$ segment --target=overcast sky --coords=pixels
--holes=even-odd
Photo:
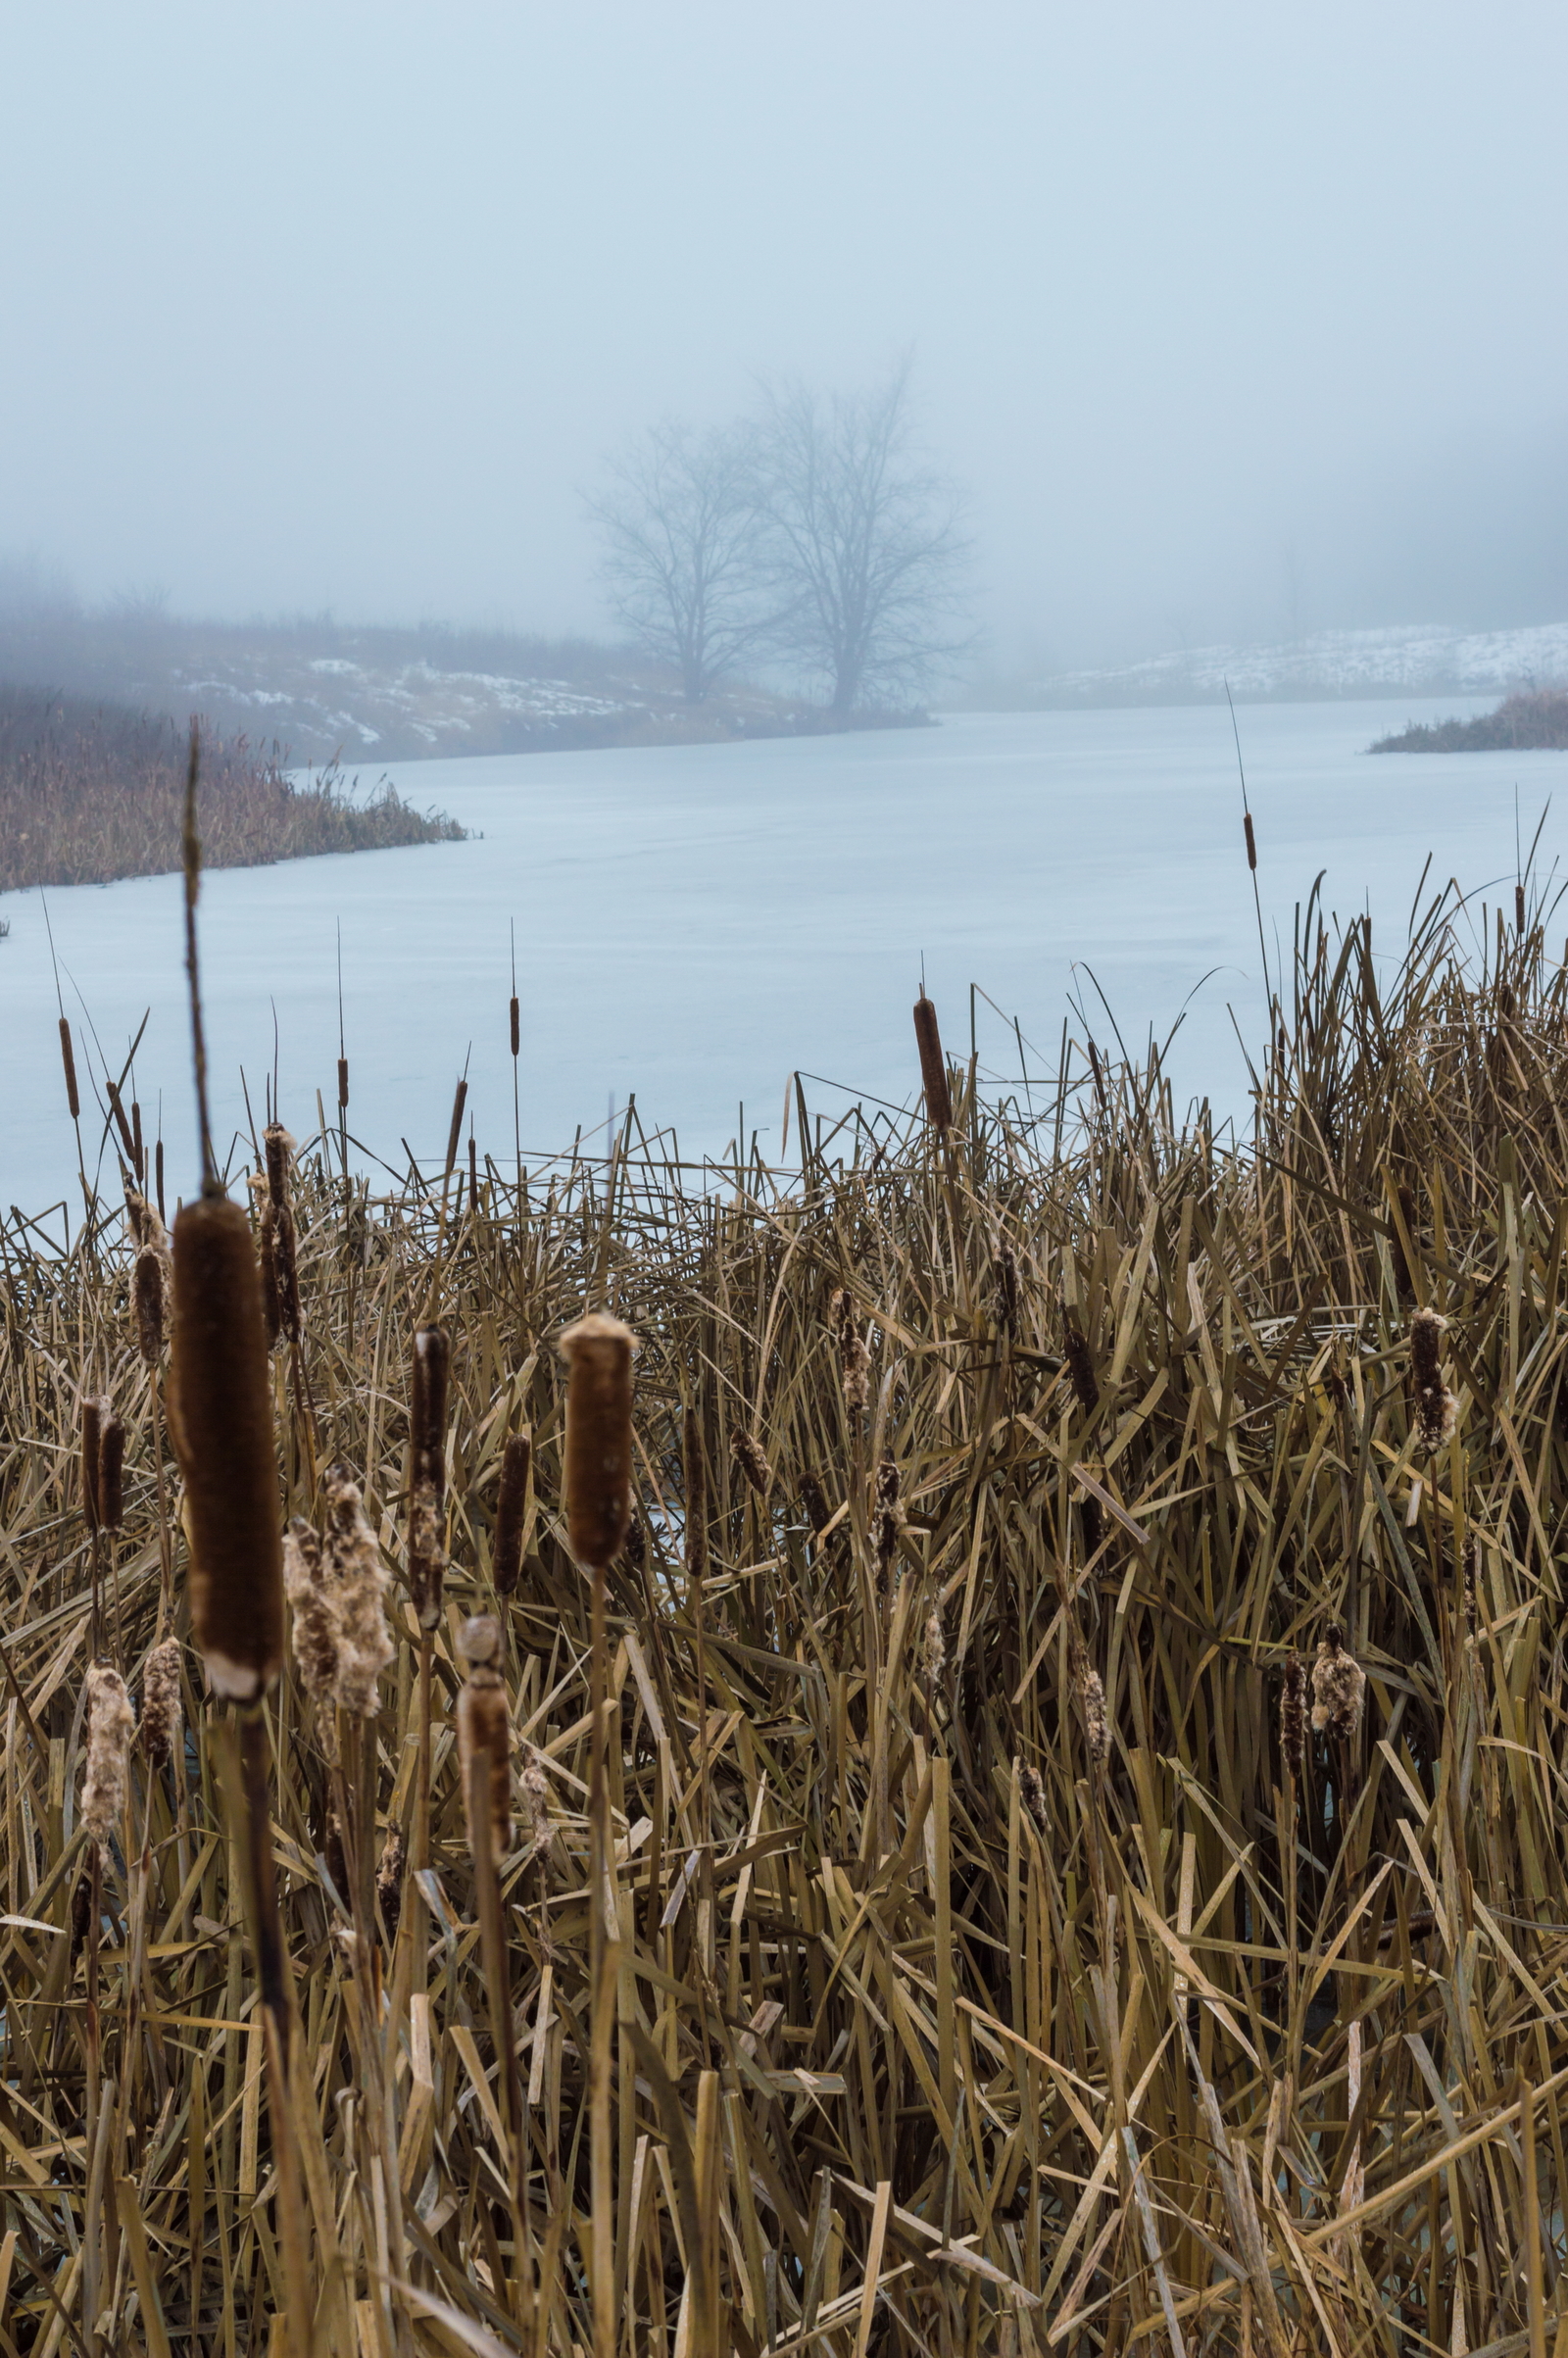
[[[602,622],[577,495],[605,451],[657,413],[719,416],[745,403],[758,371],[858,384],[912,348],[929,439],[973,495],[984,608],[999,662],[1102,660],[1205,639],[1387,618],[1493,623],[1568,615],[1567,10],[1532,0],[1062,6],[1055,0],[5,0],[0,114],[0,553],[31,552],[92,597],[158,584],[186,612],[334,611],[341,618],[500,620],[551,631]]]

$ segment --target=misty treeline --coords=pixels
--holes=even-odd
[[[961,604],[969,552],[956,490],[931,463],[917,437],[907,362],[867,391],[821,391],[798,382],[763,387],[754,414],[704,427],[669,418],[644,429],[607,467],[603,485],[585,504],[602,540],[604,583],[617,619],[648,652],[679,673],[687,703],[698,704],[744,663],[778,663],[821,688],[834,716],[909,702],[973,643]]]

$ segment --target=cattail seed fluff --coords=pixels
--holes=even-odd
[[[609,1564],[623,1541],[630,1515],[632,1372],[633,1335],[616,1319],[595,1312],[579,1320],[561,1337],[559,1348],[568,1369],[565,1433],[565,1489],[570,1547],[580,1563],[599,1570]]]
[[[492,1546],[493,1582],[499,1596],[514,1594],[520,1580],[531,1445],[529,1434],[509,1435],[504,1445],[496,1517]]]
[[[1313,1730],[1344,1741],[1353,1739],[1361,1724],[1366,1680],[1364,1672],[1344,1647],[1342,1628],[1331,1624],[1319,1647],[1312,1671],[1313,1706],[1310,1719]]]
[[[181,1208],[174,1229],[173,1359],[177,1411],[170,1421],[184,1482],[191,1544],[190,1594],[192,1635],[216,1691],[238,1700],[255,1699],[276,1679],[283,1659],[283,1596],[277,1477],[260,1277],[248,1220],[240,1207],[221,1196],[205,1196]]]
[[[97,1496],[99,1518],[104,1529],[118,1530],[124,1521],[123,1493],[123,1466],[125,1431],[122,1419],[105,1401],[100,1431]]]
[[[547,1851],[552,1840],[553,1830],[548,1782],[540,1755],[532,1745],[525,1745],[518,1783],[523,1835],[531,1856],[537,1858]]]
[[[913,1007],[913,1018],[925,1096],[927,1118],[940,1134],[952,1125],[952,1109],[947,1071],[934,1004],[922,993]]]
[[[150,1650],[144,1665],[140,1734],[147,1760],[155,1767],[163,1766],[172,1758],[178,1739],[181,1718],[180,1643],[171,1636]]]
[[[264,1213],[264,1237],[270,1229],[275,1283],[276,1310],[281,1333],[296,1344],[301,1338],[302,1318],[297,1260],[297,1233],[289,1193],[289,1176],[294,1141],[282,1124],[274,1121],[265,1128],[263,1140],[265,1154],[270,1223]]]
[[[292,1517],[283,1541],[283,1571],[285,1592],[291,1611],[291,1646],[301,1684],[310,1699],[325,1710],[331,1708],[338,1668],[339,1629],[335,1583],[323,1560],[319,1535],[308,1521]]]
[[[126,1801],[129,1750],[136,1727],[123,1677],[108,1664],[93,1663],[87,1671],[86,1759],[81,1795],[81,1821],[89,1837],[101,1842],[108,1839],[121,1818]]]
[[[376,1891],[388,1940],[395,1940],[401,1916],[403,1881],[408,1851],[407,1836],[401,1827],[389,1826],[380,1856],[376,1876]]]
[[[1410,1325],[1411,1369],[1415,1435],[1418,1447],[1429,1456],[1436,1454],[1451,1439],[1457,1420],[1457,1400],[1444,1384],[1441,1367],[1442,1338],[1446,1329],[1446,1320],[1429,1307],[1414,1313]]]
[[[373,1718],[379,1709],[379,1677],[396,1652],[384,1606],[389,1583],[376,1537],[365,1513],[362,1493],[346,1466],[336,1464],[326,1474],[326,1527],[322,1551],[332,1584],[337,1629],[337,1658],[334,1687],[337,1707],[362,1718]]]
[[[1039,1773],[1032,1765],[1025,1763],[1020,1766],[1018,1778],[1020,1797],[1031,1819],[1042,1837],[1049,1832],[1047,1798],[1044,1785]]]
[[[871,1527],[873,1546],[880,1570],[885,1579],[890,1570],[897,1552],[900,1534],[906,1522],[905,1511],[900,1499],[901,1479],[898,1466],[891,1460],[882,1460],[876,1472]]]
[[[731,1436],[731,1451],[750,1486],[760,1497],[766,1497],[772,1482],[772,1471],[760,1439],[754,1433],[738,1428]]]
[[[830,1299],[829,1321],[839,1349],[843,1396],[846,1407],[852,1415],[864,1413],[869,1404],[869,1354],[863,1338],[854,1317],[852,1302],[846,1289],[837,1289]]]

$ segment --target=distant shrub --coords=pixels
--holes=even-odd
[[[1429,724],[1410,723],[1401,733],[1379,740],[1368,749],[1373,753],[1422,753],[1493,750],[1540,750],[1568,748],[1568,691],[1550,689],[1511,694],[1492,712],[1467,720],[1452,719]]]
[[[184,738],[172,721],[119,707],[0,688],[0,891],[97,882],[178,869],[186,759]],[[417,812],[386,783],[371,800],[354,801],[335,769],[296,784],[275,756],[267,757],[243,738],[204,738],[201,823],[205,865],[258,865],[291,858],[460,839],[466,831],[446,814]]]

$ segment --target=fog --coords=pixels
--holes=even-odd
[[[578,498],[605,452],[661,412],[717,418],[749,402],[759,373],[856,385],[911,350],[928,439],[972,496],[981,612],[997,667],[1108,660],[1219,636],[1275,637],[1339,623],[1436,618],[1481,626],[1568,614],[1568,306],[1563,299],[1568,17],[1547,5],[1165,6],[790,0],[579,7],[319,1],[136,9],[8,10],[0,162],[7,367],[0,373],[0,548],[60,571],[87,598],[162,589],[179,610],[497,621],[553,632],[605,626]]]

